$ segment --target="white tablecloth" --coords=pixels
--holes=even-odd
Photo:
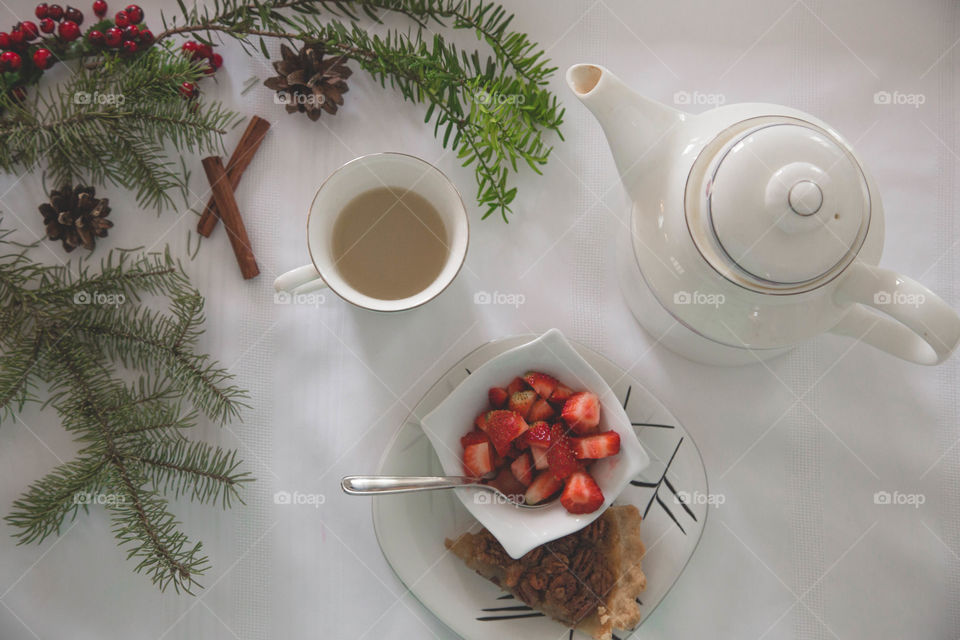
[[[196,435],[239,449],[257,480],[245,493],[247,505],[226,512],[181,501],[173,506],[189,536],[203,540],[213,564],[198,598],[156,591],[117,550],[105,512],[96,509],[41,545],[16,547],[8,524],[0,526],[0,634],[1,638],[451,638],[455,636],[418,604],[391,572],[375,543],[368,500],[342,496],[337,481],[346,473],[373,472],[388,439],[420,396],[446,368],[480,343],[496,337],[557,327],[629,369],[684,423],[701,448],[712,490],[726,499],[710,516],[699,550],[674,590],[641,628],[639,638],[957,638],[960,634],[960,397],[959,358],[935,369],[910,365],[844,338],[822,337],[771,363],[727,370],[693,364],[653,344],[627,311],[614,276],[613,243],[627,204],[598,125],[555,76],[551,86],[566,104],[565,142],[558,144],[543,177],[522,173],[512,222],[482,221],[472,202],[472,247],[456,283],[430,305],[402,315],[382,316],[354,309],[331,295],[318,307],[273,304],[274,275],[308,261],[303,232],[307,206],[319,182],[340,164],[360,154],[391,149],[418,155],[440,166],[468,196],[474,191],[472,174],[440,147],[422,121],[422,112],[357,72],[340,114],[314,122],[286,115],[262,86],[241,97],[243,82],[270,69],[231,44],[222,48],[227,65],[202,90],[275,124],[237,192],[263,274],[244,283],[221,227],[185,265],[207,300],[207,331],[201,346],[235,371],[255,407],[229,428],[199,427]],[[703,111],[712,102],[765,101],[797,106],[830,123],[854,144],[879,183],[887,213],[886,265],[922,281],[960,307],[960,132],[958,91],[960,6],[952,0],[913,2],[644,2],[601,0],[596,2],[514,3],[515,25],[542,43],[561,70],[578,61],[601,62],[648,96],[670,102],[690,95],[689,111]],[[77,450],[51,413],[32,408],[0,429],[0,504],[4,513],[23,489]],[[96,250],[143,245],[185,255],[194,213],[137,211],[129,195],[108,187],[117,226]],[[35,205],[43,199],[38,175],[2,178],[0,208],[26,241],[43,230]],[[522,307],[473,304],[477,291],[524,294]],[[274,505],[276,490],[323,495],[319,506]],[[922,506],[874,504],[878,491],[923,495]],[[922,105],[875,103],[878,91],[923,97]],[[198,158],[190,157],[197,201],[207,192]],[[16,1],[5,19],[32,14],[33,2]],[[159,2],[144,2],[149,23],[156,24]],[[232,149],[241,129],[226,138]]]

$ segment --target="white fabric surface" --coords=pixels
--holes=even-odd
[[[342,496],[337,481],[344,474],[374,472],[385,443],[420,396],[446,368],[478,344],[499,336],[559,328],[628,368],[685,424],[702,451],[712,489],[726,498],[710,518],[699,550],[673,591],[636,635],[640,638],[957,638],[960,634],[960,398],[957,357],[937,369],[909,365],[849,340],[824,336],[769,364],[729,370],[696,365],[655,345],[633,320],[620,296],[611,252],[628,206],[598,126],[555,77],[552,86],[568,108],[564,135],[542,177],[523,172],[512,224],[479,220],[472,175],[434,140],[416,108],[357,73],[341,114],[315,122],[285,115],[262,86],[240,96],[245,80],[270,68],[232,44],[222,47],[227,66],[202,89],[275,124],[237,192],[263,274],[243,283],[223,230],[217,229],[187,268],[207,300],[206,350],[233,369],[252,394],[253,409],[228,429],[201,426],[197,435],[237,448],[259,480],[246,491],[247,505],[225,512],[184,502],[174,506],[189,535],[203,540],[213,564],[199,598],[155,591],[116,548],[105,513],[95,510],[40,546],[15,547],[8,524],[0,525],[0,638],[453,638],[453,634],[421,607],[390,571],[375,542],[368,500]],[[599,1],[515,4],[515,25],[542,43],[561,70],[581,60],[603,63],[647,96],[670,102],[676,92],[741,101],[778,102],[806,110],[832,124],[855,145],[881,187],[888,217],[884,265],[921,280],[959,307],[960,103],[960,6],[952,0],[894,1],[657,2]],[[357,310],[329,294],[318,307],[273,304],[272,278],[308,260],[303,232],[307,206],[321,179],[356,155],[385,150],[410,152],[436,164],[458,184],[471,206],[472,242],[464,271],[446,293],[422,309],[388,317]],[[76,450],[51,413],[31,409],[0,429],[0,502],[4,512],[22,490]],[[108,188],[118,227],[97,248],[168,244],[182,256],[194,214],[138,212],[128,195]],[[35,205],[43,198],[38,175],[0,180],[0,208],[26,241],[42,231]],[[876,505],[872,494],[882,490],[925,495],[923,506]],[[473,304],[476,291],[524,294],[521,307]],[[276,490],[324,495],[322,506],[274,505]],[[924,95],[920,106],[875,104],[875,91]],[[7,21],[32,13],[33,2],[10,2]],[[207,192],[198,158],[190,158],[198,199]],[[160,2],[144,2],[149,23],[155,24]],[[459,33],[457,40],[475,47],[469,34]]]

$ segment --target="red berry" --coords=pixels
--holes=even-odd
[[[76,22],[69,20],[65,20],[59,24],[58,32],[61,39],[68,42],[75,40],[80,34],[80,29]]]
[[[213,52],[211,46],[207,44],[200,44],[197,48],[193,55],[194,60],[208,59],[212,56]]]
[[[122,40],[122,30],[116,27],[109,27],[105,33],[104,41],[107,46],[111,47],[115,47],[119,46]]]
[[[130,54],[134,53],[138,50],[138,46],[136,42],[131,40],[127,40],[122,42],[122,49],[124,53]]]
[[[39,34],[38,27],[34,22],[28,21],[22,21],[19,26],[24,35],[24,39],[27,41],[31,41],[37,38]]]
[[[22,60],[20,55],[12,51],[4,51],[0,56],[0,66],[5,70],[16,71],[21,67]]]
[[[77,9],[71,6],[68,6],[65,11],[64,14],[65,19],[75,22],[78,25],[82,24],[84,17],[83,13]]]
[[[185,42],[182,46],[182,51],[186,53],[193,54],[198,50],[199,44],[193,40]]]
[[[47,16],[57,21],[61,20],[64,13],[63,9],[60,5],[56,4],[50,4],[47,10]]]
[[[139,37],[139,31],[138,27],[134,25],[131,25],[124,28],[122,37],[124,41],[131,40],[137,40]]]
[[[115,15],[115,22],[116,26],[122,28],[130,25],[131,23],[129,18],[127,14],[123,11],[118,11]]]
[[[154,41],[154,37],[152,33],[149,29],[142,29],[139,33],[139,39],[141,43],[145,46],[151,45]]]
[[[108,9],[107,3],[103,0],[96,0],[93,4],[93,10],[96,15],[101,19],[105,15]]]
[[[10,90],[10,93],[15,100],[21,101],[25,100],[26,96],[26,91],[24,87],[20,86],[21,87],[16,87]]]
[[[56,23],[52,18],[46,17],[40,20],[39,29],[44,33],[53,33],[56,28]]]
[[[136,24],[140,23],[143,20],[144,14],[143,10],[137,5],[131,4],[124,10],[128,17],[131,23]]]
[[[90,30],[87,35],[87,39],[90,43],[98,46],[104,44],[105,36],[101,31],[97,30]]]
[[[42,19],[48,17],[49,8],[47,3],[39,3],[35,9],[35,14],[38,19]]]
[[[9,48],[11,45],[10,33],[9,35],[7,32],[0,32],[0,48],[5,49]]]
[[[18,48],[23,44],[25,39],[24,34],[20,29],[16,28],[11,31],[9,35],[10,41],[10,46],[14,48]]]
[[[46,69],[53,65],[54,60],[52,57],[52,53],[49,49],[41,48],[35,51],[33,55],[33,61],[36,66],[41,69]]]
[[[189,82],[183,82],[179,89],[180,92],[185,98],[190,99],[194,98],[197,94],[197,88],[193,83]]]

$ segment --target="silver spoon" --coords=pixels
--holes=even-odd
[[[433,477],[405,476],[347,476],[341,479],[341,486],[344,492],[351,495],[381,495],[443,489],[461,488],[482,489],[493,493],[492,501],[512,504],[524,509],[536,509],[549,505],[553,500],[529,506],[522,501],[522,495],[519,500],[505,494],[495,487],[484,483],[482,478],[459,476],[437,476]]]

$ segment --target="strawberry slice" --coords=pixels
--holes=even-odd
[[[549,399],[559,384],[557,380],[551,376],[537,372],[531,371],[524,374],[523,378],[528,385],[543,399]]]
[[[575,514],[585,514],[594,512],[603,505],[605,499],[601,490],[594,479],[586,471],[578,470],[567,479],[566,484],[560,498],[561,503],[568,512]]]
[[[550,446],[547,450],[547,461],[551,472],[557,477],[561,479],[566,478],[579,469],[576,457],[571,447],[569,438],[566,436],[564,428],[559,422],[552,426],[551,433],[551,442]]]
[[[506,389],[498,387],[491,387],[488,392],[488,400],[493,407],[499,409],[506,407],[509,397],[509,395]]]
[[[532,405],[527,415],[527,418],[530,422],[543,421],[547,420],[555,414],[554,410],[547,400],[540,398]]]
[[[563,482],[550,471],[547,470],[537,475],[525,493],[525,503],[532,505],[545,501],[562,488]]]
[[[530,452],[533,458],[535,467],[538,470],[548,469],[547,448],[534,445],[531,445]]]
[[[505,467],[491,480],[485,483],[493,486],[512,499],[517,500],[524,496],[527,486],[519,481],[509,469]]]
[[[533,480],[533,464],[531,456],[529,452],[524,452],[511,463],[510,468],[513,475],[516,479],[526,487],[530,485]]]
[[[586,434],[598,426],[600,415],[599,400],[597,396],[590,392],[579,392],[574,394],[565,402],[562,412],[562,417],[573,431],[581,435]]]
[[[487,412],[481,412],[477,417],[474,422],[474,426],[478,429],[485,432],[486,430],[486,422]]]
[[[532,390],[526,390],[517,392],[511,395],[508,402],[508,409],[517,412],[520,416],[525,418],[536,401],[537,397],[536,393]]]
[[[493,448],[489,442],[471,444],[467,445],[464,450],[464,466],[467,474],[476,477],[481,477],[492,471],[494,467],[493,452]]]
[[[468,445],[489,442],[489,437],[481,431],[477,430],[472,430],[464,435],[460,440],[462,447],[466,448]]]
[[[546,421],[536,421],[531,424],[530,428],[525,434],[523,439],[528,446],[538,446],[544,448],[548,447],[550,443],[550,439],[551,427]]]
[[[511,382],[506,388],[508,395],[512,395],[517,392],[522,391],[527,389],[528,387],[525,381],[519,377],[515,377]]]
[[[569,439],[575,455],[579,459],[598,459],[612,456],[618,453],[620,449],[620,437],[618,433],[614,431],[607,431],[599,434],[583,437],[574,437]]]
[[[521,415],[513,411],[507,410],[495,410],[489,412],[486,417],[486,432],[489,436],[498,454],[502,456],[507,454],[514,439],[523,434],[529,427]]]
[[[573,395],[573,390],[559,382],[558,385],[549,398],[550,403],[562,405]]]

